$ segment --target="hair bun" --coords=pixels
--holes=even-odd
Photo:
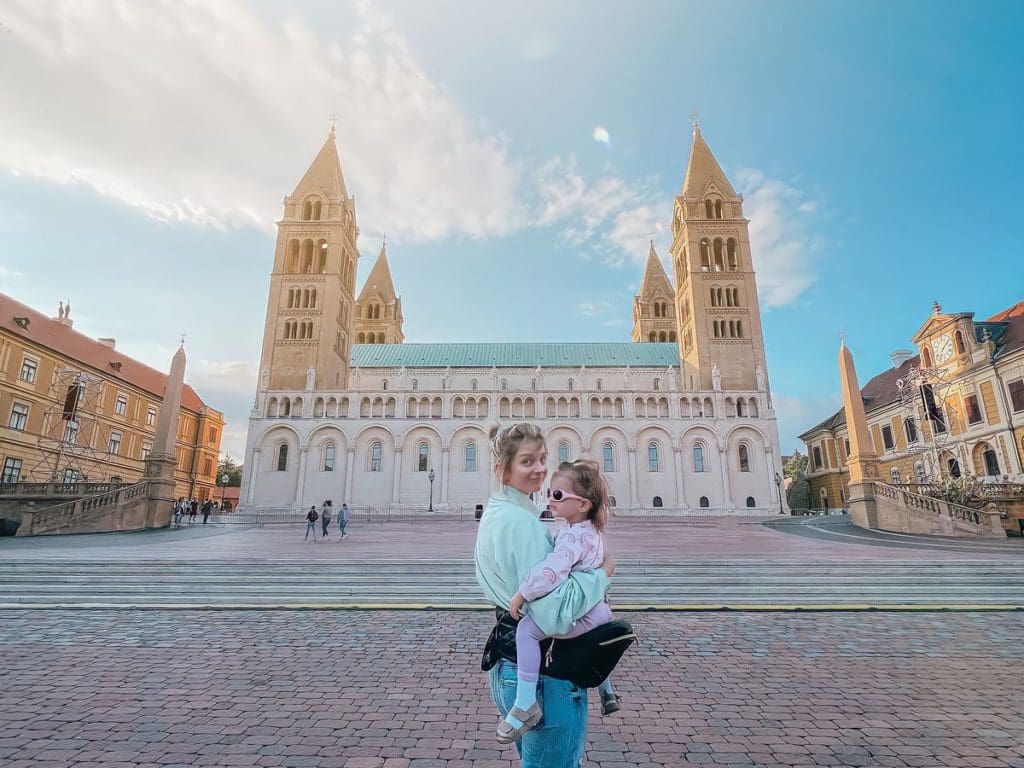
[[[492,419],[487,422],[485,429],[488,435],[489,439],[493,442],[501,428],[500,422],[496,419]]]

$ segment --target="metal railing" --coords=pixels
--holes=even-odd
[[[448,507],[431,511],[422,506],[392,505],[379,506],[363,505],[349,506],[349,524],[381,525],[390,522],[431,521],[450,521],[461,522],[474,519],[474,508],[463,506]],[[211,515],[211,522],[222,524],[238,524],[259,527],[278,525],[301,526],[306,524],[307,509],[288,507],[267,507]],[[332,511],[330,526],[337,527],[340,508],[335,506]],[[322,510],[318,508],[318,514],[322,514]],[[322,524],[318,518],[317,525]]]

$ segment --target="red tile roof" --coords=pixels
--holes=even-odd
[[[0,328],[16,336],[39,345],[94,369],[110,380],[120,380],[139,388],[162,400],[166,387],[166,374],[145,365],[23,304],[0,292]],[[186,383],[182,395],[182,407],[197,412],[206,406],[198,394]],[[15,321],[15,317],[28,319],[28,328],[23,328]],[[110,363],[120,364],[120,370],[115,369]]]

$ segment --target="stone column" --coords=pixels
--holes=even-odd
[[[394,451],[394,469],[393,476],[392,503],[397,504],[401,504],[401,482],[402,460],[402,455],[400,446],[396,444]]]
[[[441,486],[439,504],[447,506],[448,502],[450,463],[450,450],[448,446],[443,446],[442,451]]]
[[[251,505],[255,494],[259,469],[261,452],[258,447],[252,451],[251,467],[247,467],[248,483],[246,505]]]
[[[728,508],[734,506],[731,496],[731,489],[729,479],[728,454],[725,447],[720,447],[719,452],[720,474],[723,498],[723,507]]]
[[[177,430],[179,421],[186,357],[182,345],[174,355],[158,417],[152,451],[145,461],[144,477],[149,481],[144,527],[163,527],[169,525],[175,497],[175,450]],[[121,527],[115,524],[114,529]]]
[[[629,484],[631,499],[631,507],[640,507],[637,488],[637,475],[638,469],[636,465],[636,450],[634,446],[627,446],[627,468],[629,479]]]
[[[848,502],[851,512],[852,523],[861,527],[878,529],[879,525],[877,507],[874,494],[874,482],[879,478],[877,458],[874,453],[852,355],[843,340],[839,354],[839,367],[850,448],[847,464],[850,473]]]
[[[348,503],[352,507],[352,493],[354,465],[355,447],[350,447],[347,449],[346,472],[343,502]]]
[[[677,497],[677,506],[680,510],[687,507],[684,494],[682,450],[678,445],[672,447],[675,472],[675,481]]]
[[[299,452],[299,459],[297,468],[298,472],[295,495],[292,506],[297,507],[303,504],[303,499],[308,451],[308,447],[300,447]]]

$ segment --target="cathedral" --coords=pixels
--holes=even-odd
[[[355,507],[404,507],[412,510],[472,508],[485,502],[494,485],[487,422],[532,420],[545,431],[551,464],[588,455],[602,466],[617,514],[664,508],[665,513],[778,513],[784,511],[780,443],[767,375],[757,293],[743,204],[695,124],[691,154],[673,212],[670,280],[652,242],[634,307],[631,342],[404,344],[404,316],[384,245],[357,295],[358,228],[354,200],[346,188],[333,130],[293,192],[285,198],[271,274],[258,386],[249,425],[240,502],[242,510],[300,509],[329,500]]]

